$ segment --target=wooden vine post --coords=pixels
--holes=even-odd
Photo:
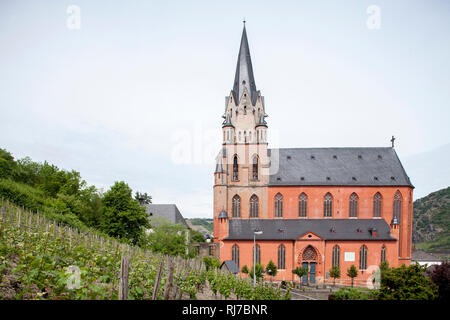
[[[165,262],[161,261],[156,275],[154,289],[152,297],[152,300],[157,300],[158,293],[160,285],[162,274],[164,267],[164,263]]]
[[[170,256],[167,257],[168,265],[168,274],[165,288],[164,293],[164,300],[168,300],[169,298],[170,291],[172,286],[173,277],[174,269],[174,264]]]
[[[123,256],[121,260],[121,265],[119,283],[119,294],[118,299],[121,300],[127,300],[128,298],[128,286],[129,266],[129,258],[125,256]]]

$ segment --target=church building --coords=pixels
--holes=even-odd
[[[302,148],[289,148],[269,149],[267,137],[268,126],[264,98],[255,83],[246,30],[244,24],[233,87],[225,101],[222,148],[218,155],[214,178],[214,240],[218,248],[218,255],[221,261],[232,260],[240,270],[245,264],[250,269],[255,261],[266,266],[271,259],[277,266],[278,272],[273,280],[300,281],[291,271],[298,267],[306,267],[309,273],[301,280],[313,284],[332,283],[329,273],[331,266],[338,265],[342,276],[335,283],[349,284],[351,279],[347,275],[347,269],[354,264],[358,271],[354,284],[365,286],[376,267],[386,260],[392,268],[411,263],[413,206],[413,187],[394,149],[394,143],[388,147]]]

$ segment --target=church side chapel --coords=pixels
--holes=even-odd
[[[365,286],[376,267],[384,260],[392,267],[411,264],[412,239],[413,187],[394,149],[394,136],[390,147],[298,148],[269,149],[267,139],[268,126],[264,98],[256,87],[246,30],[244,24],[233,87],[225,103],[222,150],[218,154],[214,178],[214,240],[217,244],[220,261],[232,260],[240,270],[246,264],[250,269],[255,261],[266,266],[271,259],[277,265],[278,273],[272,280],[300,281],[291,271],[298,267],[306,267],[309,273],[302,278],[303,283],[316,284],[333,283],[328,273],[332,266],[338,265],[342,275],[335,283],[347,285],[351,283],[346,271],[352,264],[359,270],[354,284]]]

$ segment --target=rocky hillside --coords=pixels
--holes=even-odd
[[[429,195],[414,201],[413,237],[413,241],[416,245],[416,247],[429,252],[435,252],[450,253],[450,187],[446,188],[429,194]]]

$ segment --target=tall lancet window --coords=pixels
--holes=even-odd
[[[382,201],[381,194],[378,192],[377,192],[374,197],[373,200],[373,217],[381,217],[381,209]]]
[[[261,264],[261,250],[259,245],[257,243],[254,249],[254,253],[255,253],[254,259],[255,259],[257,264]],[[253,265],[253,260],[252,263]]]
[[[327,193],[324,198],[324,217],[331,217],[332,215],[332,205],[333,199],[330,193]]]
[[[302,193],[299,197],[299,217],[306,217],[307,215],[307,197],[305,193]]]
[[[233,181],[238,181],[238,159],[236,155],[233,160],[233,177],[232,175]]]
[[[352,217],[357,217],[358,209],[358,197],[355,192],[350,196],[349,205],[349,216]]]
[[[393,206],[393,217],[397,218],[398,223],[400,224],[401,220],[401,213],[402,201],[402,197],[399,191],[397,191],[394,197]]]
[[[241,200],[239,196],[237,195],[236,194],[233,198],[232,203],[232,217],[240,217],[240,208]]]
[[[340,266],[340,247],[337,245],[335,245],[332,250],[332,266]]]
[[[274,205],[275,217],[282,217],[283,215],[283,197],[279,192],[275,197]]]
[[[258,211],[259,203],[258,198],[256,195],[252,195],[250,199],[250,217],[258,217]]]
[[[386,261],[386,248],[384,244],[381,249],[381,263],[385,261]]]
[[[240,258],[239,253],[239,249],[238,245],[235,244],[232,248],[232,259],[233,261],[239,269],[240,260],[239,262]]]
[[[258,157],[256,156],[254,156],[253,161],[252,172],[252,176],[253,180],[258,180]]]
[[[366,270],[367,268],[367,248],[364,244],[360,249],[359,262],[359,269],[362,270]]]
[[[284,245],[282,243],[278,248],[278,269],[284,270],[285,268],[285,252],[286,250]]]

